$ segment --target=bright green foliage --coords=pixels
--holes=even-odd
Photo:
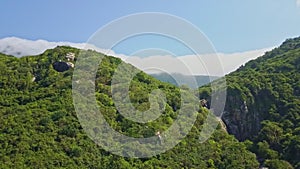
[[[199,142],[199,134],[208,110],[203,108],[199,109],[197,120],[191,131],[185,139],[171,150],[151,158],[143,159],[132,159],[117,156],[103,150],[90,139],[83,130],[77,118],[72,102],[71,84],[73,69],[61,73],[54,70],[52,64],[59,60],[66,61],[65,55],[70,52],[78,56],[80,50],[68,47],[57,47],[40,55],[17,58],[0,54],[0,157],[0,168],[106,168],[110,169],[145,168],[247,168],[258,168],[258,163],[255,155],[247,150],[245,145],[219,128],[208,141],[203,144]],[[163,131],[167,129],[174,121],[180,108],[180,89],[172,85],[158,81],[142,72],[136,75],[130,86],[130,98],[136,108],[142,111],[149,109],[148,95],[151,91],[158,88],[165,92],[167,103],[165,110],[160,117],[152,122],[144,124],[135,123],[123,117],[115,108],[111,93],[111,78],[116,68],[122,61],[116,58],[103,55],[93,51],[87,51],[86,54],[104,57],[97,73],[95,94],[99,108],[107,121],[118,132],[134,137],[146,137],[153,136],[157,130]],[[125,69],[134,70],[133,66],[127,65]],[[290,149],[295,148],[291,145]]]

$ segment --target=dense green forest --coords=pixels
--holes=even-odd
[[[300,38],[287,40],[279,47],[261,57],[246,64],[226,77],[228,87],[225,111],[222,118],[227,126],[229,134],[219,126],[212,136],[204,143],[200,143],[199,136],[209,109],[199,106],[197,110],[197,119],[189,134],[178,145],[164,153],[148,158],[128,158],[112,154],[93,142],[84,131],[78,120],[73,104],[72,93],[73,65],[81,50],[69,47],[58,47],[45,51],[42,55],[18,58],[0,53],[0,168],[134,168],[225,168],[258,168],[262,165],[271,169],[292,168],[300,168],[300,114],[300,80]],[[181,107],[180,91],[189,89],[183,86],[180,88],[168,83],[162,82],[142,72],[138,73],[130,83],[130,99],[136,109],[144,111],[150,108],[148,96],[154,89],[161,89],[166,95],[166,105],[161,117],[153,121],[145,124],[133,122],[123,117],[116,109],[112,97],[111,87],[112,77],[117,67],[123,62],[117,58],[101,54],[94,51],[85,51],[85,54],[103,58],[97,72],[95,84],[95,95],[99,107],[107,122],[118,132],[132,137],[141,138],[153,136],[156,131],[164,131],[170,127],[175,120]],[[210,101],[210,85],[199,88],[200,99],[204,98]],[[133,71],[137,68],[125,63],[127,70]],[[75,60],[65,57],[67,56],[75,56]],[[139,154],[138,149],[135,153]]]
[[[199,135],[204,120],[207,114],[207,109],[199,107],[197,114],[197,120],[187,137],[172,149],[162,154],[149,158],[126,158],[109,153],[93,142],[84,131],[77,118],[72,102],[72,68],[67,69],[64,63],[68,62],[66,57],[70,52],[78,56],[80,50],[68,47],[59,47],[46,51],[42,55],[18,58],[0,54],[0,71],[1,75],[0,84],[0,168],[52,168],[56,167],[67,168],[157,168],[258,168],[259,164],[254,153],[250,152],[244,144],[237,141],[233,136],[229,135],[219,127],[210,139],[203,144],[199,142]],[[173,85],[161,82],[142,72],[137,74],[131,83],[130,90],[130,97],[136,108],[140,110],[145,110],[149,108],[148,94],[154,89],[159,88],[165,92],[167,103],[163,115],[153,122],[142,124],[133,122],[124,118],[115,108],[111,96],[111,78],[115,69],[122,61],[117,58],[103,55],[93,51],[86,51],[88,55],[103,57],[97,73],[95,95],[98,101],[99,108],[110,125],[118,132],[134,137],[148,137],[154,135],[157,130],[164,131],[172,124],[180,107],[180,101],[179,88]],[[135,69],[132,65],[127,65],[129,70]]]
[[[296,168],[300,168],[300,76],[300,38],[287,39],[281,46],[265,53],[265,55],[249,62],[234,72],[226,76],[227,85],[227,98],[225,110],[222,118],[225,123],[230,134],[235,135],[237,139],[246,143],[249,150],[255,153],[259,161],[267,166],[281,168],[289,165],[288,162]],[[209,86],[198,89],[206,96],[209,91]]]

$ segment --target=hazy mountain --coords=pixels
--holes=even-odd
[[[158,73],[156,74],[149,74],[152,76],[156,78],[161,81],[173,84],[177,86],[185,85],[190,87],[191,88],[195,89],[199,87],[209,83],[219,78],[216,76],[194,75],[196,76],[189,75],[185,75],[177,73],[170,74],[164,73]]]

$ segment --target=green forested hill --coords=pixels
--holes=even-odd
[[[73,69],[59,72],[54,69],[61,70],[66,68],[67,56],[71,52],[77,57],[80,50],[68,47],[58,47],[47,51],[40,55],[17,58],[1,54],[0,55],[0,168],[106,168],[110,169],[137,168],[255,168],[259,166],[256,156],[247,149],[248,144],[238,142],[233,136],[229,135],[219,127],[210,139],[204,143],[199,143],[199,134],[207,112],[206,108],[199,108],[195,124],[188,136],[172,149],[162,154],[149,158],[138,159],[134,158],[126,158],[109,153],[98,146],[87,136],[79,122],[72,103],[72,77]],[[134,137],[148,137],[154,135],[156,131],[164,131],[173,123],[180,108],[180,89],[172,85],[161,82],[141,72],[134,79],[131,83],[130,97],[136,108],[140,110],[145,110],[149,109],[148,94],[154,89],[160,88],[166,94],[167,104],[162,116],[153,122],[144,124],[135,123],[122,117],[115,108],[111,96],[110,84],[113,72],[122,61],[116,58],[102,55],[93,51],[87,51],[87,54],[104,57],[97,73],[95,94],[101,111],[110,125],[119,132]],[[136,68],[127,65],[130,71]]]
[[[226,76],[227,86],[227,98],[225,110],[222,119],[226,123],[229,133],[233,134],[241,141],[247,140],[248,146],[251,151],[256,153],[260,162],[271,168],[281,168],[288,165],[284,160],[287,161],[296,168],[300,168],[300,76],[300,38],[286,40],[281,46],[267,53],[263,56],[249,62],[234,72]],[[202,93],[208,89],[205,88],[199,88]]]

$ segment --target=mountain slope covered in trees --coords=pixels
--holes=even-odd
[[[248,145],[249,150],[256,153],[258,160],[271,168],[280,168],[289,166],[286,160],[296,168],[300,168],[300,76],[300,38],[287,39],[281,46],[256,59],[249,62],[234,72],[226,76],[227,86],[227,99],[224,113],[222,118],[225,123],[230,134],[234,135],[241,141],[245,141]],[[208,87],[199,88],[202,93],[207,95]]]
[[[47,51],[40,55],[17,58],[0,53],[0,168],[107,168],[111,169],[134,168],[258,168],[259,164],[254,153],[247,150],[247,145],[238,141],[219,127],[214,133],[211,138],[204,143],[199,143],[199,135],[204,120],[207,114],[207,109],[200,107],[197,113],[197,119],[189,134],[178,145],[164,153],[150,158],[127,158],[111,154],[98,146],[87,136],[77,118],[72,101],[72,79],[73,69],[66,56],[73,53],[76,58],[81,50],[68,47],[58,47]],[[117,131],[123,134],[134,137],[147,137],[155,135],[155,131],[164,131],[173,123],[180,108],[180,89],[173,85],[161,82],[142,72],[136,75],[130,85],[130,98],[136,108],[142,111],[149,109],[148,95],[154,89],[160,88],[166,94],[167,104],[161,117],[152,122],[144,124],[136,123],[124,118],[116,109],[113,102],[111,92],[111,80],[114,70],[122,61],[117,58],[106,56],[93,51],[87,51],[87,54],[103,57],[97,73],[95,84],[95,95],[100,109],[108,123]],[[127,65],[128,70],[134,70],[133,66]],[[63,63],[68,63],[69,68]]]

